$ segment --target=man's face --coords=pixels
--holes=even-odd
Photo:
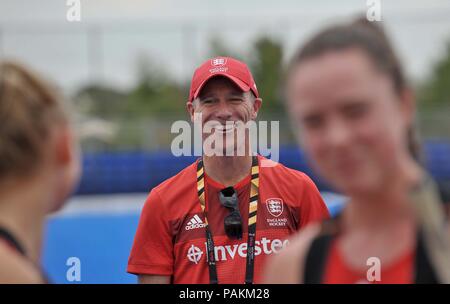
[[[204,142],[209,137],[208,141],[214,138],[223,143],[223,153],[226,154],[226,150],[236,152],[239,146],[247,142],[242,133],[237,131],[237,127],[240,125],[256,119],[258,111],[261,105],[261,99],[253,97],[252,92],[244,92],[233,82],[225,77],[214,77],[207,82],[201,90],[197,99],[186,104],[191,117],[191,121],[194,122],[194,113],[202,113],[201,122],[204,129],[206,125],[212,127],[210,132],[203,132],[202,138]]]

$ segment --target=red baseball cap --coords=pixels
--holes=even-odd
[[[216,57],[206,61],[199,67],[195,71],[191,83],[189,98],[189,102],[197,98],[200,91],[209,79],[218,76],[222,76],[226,77],[232,81],[245,92],[252,91],[258,99],[259,95],[255,82],[251,73],[246,64],[231,57]]]

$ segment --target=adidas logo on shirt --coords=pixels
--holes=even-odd
[[[198,215],[194,215],[190,221],[187,224],[185,228],[185,230],[190,230],[200,228],[202,228],[206,226]]]

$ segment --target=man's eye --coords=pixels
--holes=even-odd
[[[212,99],[205,99],[200,101],[202,102],[200,103],[205,104],[211,104],[215,101]]]

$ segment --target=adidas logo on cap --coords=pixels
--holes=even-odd
[[[190,230],[199,228],[203,228],[206,226],[198,215],[194,215],[190,221],[187,224],[185,228],[185,230]]]

